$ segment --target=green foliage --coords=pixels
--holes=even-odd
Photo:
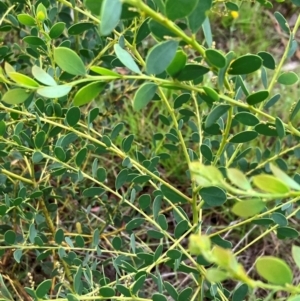
[[[245,26],[238,18],[243,14],[246,1],[176,0],[87,0],[13,1],[5,0],[0,3],[1,60],[0,75],[1,86],[0,115],[0,217],[1,244],[0,300],[151,300],[155,301],[218,300],[226,301],[260,300],[259,292],[264,290],[266,299],[271,301],[275,292],[284,292],[288,301],[299,301],[300,289],[294,283],[296,272],[284,259],[290,258],[300,268],[300,249],[295,243],[299,235],[300,175],[298,171],[300,152],[298,119],[300,107],[297,85],[299,81],[297,72],[282,68],[298,51],[296,39],[300,21],[298,14],[291,29],[288,17],[274,7],[278,39],[286,41],[276,52],[265,49],[241,51],[230,44],[216,42],[217,17],[229,26],[232,34]],[[272,254],[251,253],[256,246],[262,252],[265,241],[271,234],[274,244],[289,244],[286,253]],[[262,14],[274,6],[271,1],[256,1],[252,6]],[[295,7],[300,7],[299,1],[284,1]],[[248,271],[249,262],[256,272]]]

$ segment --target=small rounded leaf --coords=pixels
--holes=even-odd
[[[68,48],[64,47],[59,47],[54,49],[54,60],[57,65],[64,71],[70,74],[79,76],[80,75],[82,76],[86,74],[86,70],[83,62],[79,56],[72,50]]]
[[[262,200],[258,199],[251,199],[253,200],[248,200],[240,202],[238,202],[233,206],[232,211],[235,214],[243,218],[251,217],[259,213],[264,209],[265,205],[265,204]]]
[[[81,88],[76,94],[73,101],[74,106],[81,106],[86,104],[90,102],[98,96],[103,90],[106,84],[107,83],[99,82],[93,82]]]
[[[291,72],[286,72],[281,74],[278,78],[277,80],[278,82],[279,83],[283,85],[293,85],[297,83],[299,79],[297,74],[295,72],[289,71]]]
[[[248,54],[240,57],[233,61],[230,66],[228,70],[229,75],[239,75],[248,74],[257,71],[262,65],[262,58],[256,55],[252,55]]]
[[[169,41],[162,42],[152,48],[149,52],[146,59],[146,72],[149,74],[159,74],[166,70],[166,69],[170,64],[174,58],[176,54],[176,51],[178,47],[178,41],[173,40],[169,40]]]
[[[270,256],[266,256],[258,259],[255,264],[258,274],[262,277],[269,282],[273,284],[280,285],[291,284],[293,279],[293,277],[292,272],[290,268],[285,262],[278,258]]]
[[[153,98],[155,94],[157,89],[157,85],[153,83],[149,82],[145,82],[147,83],[142,84],[136,92],[133,101],[133,107],[136,111],[140,110],[146,106]]]

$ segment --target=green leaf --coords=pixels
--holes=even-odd
[[[56,243],[60,245],[65,239],[64,233],[63,229],[57,229],[57,230],[54,237]]]
[[[79,35],[92,28],[95,26],[94,23],[90,22],[81,22],[73,25],[68,28],[68,34],[71,35]]]
[[[213,89],[209,87],[203,86],[202,88],[207,96],[214,101],[219,101],[220,98],[217,92]],[[203,98],[203,94],[201,94],[202,96]]]
[[[16,239],[16,234],[13,230],[9,230],[7,231],[6,231],[4,235],[4,239],[5,243],[9,245],[13,245],[15,243]]]
[[[146,72],[149,74],[159,74],[166,70],[166,69],[170,64],[173,60],[176,54],[176,51],[178,47],[178,41],[172,40],[167,40],[169,41],[162,42],[152,48],[149,52],[146,58]]]
[[[261,57],[263,61],[263,66],[264,66],[269,69],[274,70],[275,70],[276,66],[276,64],[274,58],[271,54],[267,52],[261,51],[262,52],[258,52],[257,55]]]
[[[218,268],[209,268],[207,271],[206,275],[206,279],[210,282],[216,283],[221,282],[225,280],[229,277],[228,273]]]
[[[251,188],[252,188],[250,183],[246,177],[240,170],[232,168],[228,168],[230,169],[227,169],[227,176],[232,183],[233,184],[239,188],[248,191],[246,190],[251,190]]]
[[[279,83],[283,85],[293,85],[297,83],[299,79],[297,74],[295,72],[289,71],[284,73],[283,73],[279,76],[277,80],[278,82]]]
[[[229,142],[234,143],[243,143],[248,142],[257,138],[258,134],[256,131],[252,131],[251,130],[247,131],[241,132],[233,136],[229,141]]]
[[[168,223],[166,218],[165,215],[161,214],[157,217],[157,222],[161,228],[162,230],[166,231],[168,228]]]
[[[132,134],[122,140],[122,148],[124,152],[125,153],[129,152],[132,146],[132,144],[134,140],[134,135]]]
[[[20,263],[22,255],[23,255],[23,250],[21,249],[17,249],[13,252],[13,256],[16,262],[19,263]]]
[[[185,52],[181,50],[176,51],[176,52],[175,56],[172,61],[169,65],[166,70],[169,75],[171,76],[175,76],[185,67],[187,59],[187,56]]]
[[[41,149],[45,142],[46,138],[46,133],[43,131],[39,131],[36,135],[34,140],[35,146],[37,149]]]
[[[211,187],[207,187],[201,188],[199,193],[202,198],[206,204],[212,207],[219,206],[223,205],[226,201],[227,197],[226,198],[226,193],[221,188],[214,186],[209,186]]]
[[[89,84],[88,84],[77,91],[76,96],[75,94],[73,102],[74,106],[81,106],[86,104],[90,102],[98,96],[104,89],[106,85],[106,83],[102,82],[93,82]]]
[[[213,154],[211,149],[208,145],[204,144],[202,144],[200,148],[201,153],[204,157],[206,159],[211,162],[212,160],[213,162]]]
[[[205,74],[209,72],[210,70],[209,68],[196,64],[187,64],[180,72],[176,77],[179,81],[188,81],[196,79]]]
[[[43,299],[49,291],[50,290],[52,285],[52,280],[50,279],[46,279],[48,280],[44,280],[42,283],[41,282],[38,286],[36,290],[36,296],[41,299]]]
[[[221,52],[214,49],[208,49],[205,51],[205,55],[209,63],[215,67],[219,68],[220,69],[224,67],[225,67],[226,63],[226,59],[224,55]]]
[[[129,222],[127,223],[125,229],[126,227],[126,231],[132,231],[132,230],[137,228],[141,226],[145,221],[143,218],[135,218],[133,219]]]
[[[107,177],[107,173],[105,169],[101,167],[97,169],[97,173],[96,174],[98,181],[103,182],[105,181]]]
[[[68,293],[67,296],[67,300],[70,301],[79,301],[79,299],[73,294]]]
[[[155,301],[167,301],[167,298],[163,295],[159,293],[155,293],[152,297],[152,300]]]
[[[186,199],[182,196],[180,195],[172,189],[168,187],[165,185],[161,185],[161,190],[164,196],[165,197],[171,201],[173,203],[186,203]]]
[[[186,287],[188,288],[183,289],[180,293],[178,297],[177,301],[183,301],[190,300],[190,297],[193,292],[193,289],[190,287]]]
[[[262,90],[249,95],[250,96],[247,96],[246,100],[249,105],[254,105],[263,101],[269,97],[269,91],[267,90]]]
[[[289,36],[290,32],[290,29],[287,21],[283,16],[282,14],[277,11],[274,14],[275,17],[282,30],[288,34]]]
[[[178,109],[179,108],[184,104],[188,102],[190,100],[191,96],[189,93],[182,93],[184,94],[180,94],[174,101],[174,109]]]
[[[32,68],[32,73],[35,78],[40,82],[46,85],[51,86],[56,86],[57,84],[55,80],[45,71],[41,68],[35,65]]]
[[[100,34],[104,36],[106,36],[110,34],[118,24],[119,23],[122,11],[122,2],[119,0],[104,0],[101,7],[101,13],[100,18],[101,22],[100,27]]]
[[[30,45],[35,46],[41,46],[46,48],[46,44],[45,44],[44,40],[41,39],[41,38],[34,36],[28,36],[24,38],[23,37],[23,41]]]
[[[271,218],[273,219],[274,223],[275,223],[280,226],[284,227],[288,225],[288,221],[284,215],[278,212],[275,212],[271,214]]]
[[[60,37],[64,30],[66,25],[65,24],[64,22],[58,22],[52,26],[50,30],[49,35],[51,38],[52,39],[58,39],[56,38]]]
[[[295,262],[298,268],[300,269],[300,247],[295,245],[293,245],[292,248],[292,255],[293,259]]]
[[[145,82],[139,87],[134,96],[133,103],[133,107],[135,111],[138,111],[144,108],[153,98],[155,94],[157,89],[157,85],[151,82]]]
[[[213,0],[201,0],[200,2],[199,0],[195,8],[192,13],[188,16],[188,21],[189,27],[194,34],[200,29],[207,16],[207,13],[210,9],[212,5]]]
[[[291,284],[293,279],[293,277],[292,272],[289,266],[282,260],[278,258],[270,256],[264,256],[266,257],[262,257],[258,258],[255,264],[258,274],[269,282],[273,284],[280,285]]]
[[[106,286],[106,287],[104,286],[99,289],[100,295],[101,296],[102,296],[106,298],[111,298],[115,296],[115,290],[113,288]],[[108,0],[110,1],[112,0]]]
[[[0,122],[0,136],[4,136],[4,135],[6,131],[6,124],[2,119]]]
[[[237,289],[234,290],[232,298],[232,301],[243,301],[247,295],[249,289],[247,284],[243,283],[245,284],[240,285]]]
[[[295,295],[297,296],[293,296],[287,299],[287,301],[300,301],[300,295]],[[291,2],[299,1],[297,0],[293,0],[295,1],[291,0],[293,1]]]
[[[65,118],[69,126],[73,127],[79,122],[81,115],[80,109],[77,107],[71,107],[67,112]]]
[[[166,14],[169,19],[174,20],[186,17],[187,16],[195,9],[198,2],[197,0],[188,0],[190,1],[182,0],[167,0],[165,4],[165,10]]]
[[[300,100],[298,100],[298,102],[293,104],[291,110],[290,110],[291,112],[289,117],[290,121],[294,121],[293,120],[297,115],[300,109]]]
[[[20,14],[16,16],[18,17],[17,18],[19,22],[23,25],[30,26],[35,26],[36,24],[36,20],[31,16],[27,14]]]
[[[259,123],[259,119],[253,114],[248,112],[240,112],[236,114],[234,118],[235,119],[239,121],[241,123],[248,126],[254,126],[258,124]]]
[[[128,69],[136,73],[141,74],[141,72],[138,66],[135,62],[131,55],[118,44],[115,44],[114,46],[114,50],[117,57]]]
[[[54,152],[55,156],[61,161],[64,162],[66,159],[66,154],[62,147],[58,146],[56,148],[55,146]]]
[[[10,78],[15,82],[21,85],[29,86],[34,88],[39,87],[39,84],[34,80],[27,76],[17,72],[10,72],[9,75]]]
[[[279,239],[283,239],[292,238],[294,239],[298,237],[299,236],[299,232],[293,228],[289,227],[278,227],[277,230],[277,236]]]
[[[59,98],[65,96],[71,91],[72,87],[73,86],[63,85],[59,85],[55,86],[52,86],[39,88],[36,92],[41,96],[48,98]]]
[[[228,72],[231,75],[239,75],[248,74],[257,71],[262,65],[262,60],[260,56],[248,54],[243,56],[242,56],[233,61],[229,67]]]
[[[119,190],[123,185],[126,181],[128,177],[128,169],[124,169],[120,171],[116,178],[115,184],[116,190]]]
[[[57,65],[64,71],[70,74],[79,76],[79,75],[83,76],[86,74],[86,70],[83,62],[79,56],[72,50],[68,48],[64,47],[59,47],[54,49],[54,60]]]
[[[300,190],[300,186],[295,180],[290,177],[279,168],[275,165],[271,163],[270,166],[270,168],[272,172],[274,175],[275,176],[283,182],[289,187],[292,189],[299,191]]]
[[[96,73],[107,76],[114,76],[118,78],[121,78],[122,76],[116,72],[113,71],[102,67],[96,66],[91,66],[90,69],[91,70]]]
[[[211,126],[216,122],[217,122],[220,117],[222,116],[229,110],[230,106],[231,105],[221,104],[217,106],[210,112],[205,121],[205,127],[207,128]]]
[[[2,100],[3,101],[8,104],[14,104],[12,105],[20,104],[24,102],[30,97],[31,93],[31,91],[28,91],[24,89],[18,88],[13,89],[9,90],[3,95]]]
[[[87,157],[87,148],[85,147],[81,149],[80,150],[77,154],[75,160],[76,165],[79,169],[81,166],[85,161]]]
[[[288,186],[283,182],[277,178],[273,176],[265,174],[261,174],[253,177],[253,184],[263,191],[271,193],[277,193],[284,194],[289,192],[290,190]]]
[[[137,293],[142,287],[146,279],[146,275],[143,275],[139,277],[133,285],[132,288],[132,292],[135,296]]]
[[[99,16],[101,11],[101,7],[103,0],[85,0],[84,3],[85,6],[95,15]]]
[[[99,187],[90,187],[92,188],[87,188],[82,192],[83,196],[87,197],[91,197],[100,196],[103,192],[104,191],[103,188]]]
[[[265,204],[262,200],[258,199],[250,199],[252,200],[247,200],[240,202],[235,203],[231,211],[236,215],[242,217],[242,218],[246,218],[254,216],[259,213],[265,208]]]
[[[284,125],[282,121],[279,117],[276,117],[275,123],[276,129],[277,132],[280,139],[283,139],[285,135],[285,129]]]
[[[277,137],[278,135],[276,128],[274,124],[266,123],[259,123],[261,124],[257,124],[254,129],[255,129],[256,132],[262,135],[268,136],[272,136]]]

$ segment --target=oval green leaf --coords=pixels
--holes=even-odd
[[[169,75],[172,76],[176,76],[185,66],[187,60],[187,56],[186,53],[181,50],[178,50],[176,53],[174,58],[166,70]]]
[[[74,106],[81,106],[86,104],[90,102],[100,94],[101,92],[105,87],[106,83],[104,82],[93,82],[81,88],[76,94],[73,101]]]
[[[167,0],[165,6],[165,10],[166,14],[169,19],[174,20],[186,17],[187,16],[194,10],[198,2],[197,0],[187,0],[189,1],[183,0]]]
[[[147,82],[143,84],[142,84],[136,92],[133,101],[133,107],[136,111],[140,110],[146,106],[153,98],[155,94],[157,89],[157,85],[151,82]]]
[[[136,73],[140,74],[141,72],[138,66],[135,62],[131,55],[118,44],[115,44],[114,46],[114,50],[117,57],[128,69]]]
[[[64,71],[70,74],[79,76],[80,75],[82,76],[86,74],[86,70],[83,62],[79,56],[72,50],[68,48],[64,47],[59,47],[54,49],[54,60],[57,65]]]
[[[19,88],[15,88],[17,89],[13,89],[9,90],[3,95],[2,100],[8,104],[13,104],[13,105],[22,103],[26,101],[29,97],[31,94],[32,93],[27,91],[27,90]]]
[[[121,75],[115,72],[105,68],[96,66],[91,66],[90,70],[92,70],[92,71],[101,75],[110,76],[114,76],[119,78],[123,77]]]
[[[40,88],[36,91],[39,95],[48,98],[59,98],[64,96],[68,94],[72,88],[71,86],[65,85],[59,85],[55,86],[52,86]]]
[[[266,256],[258,259],[255,264],[258,274],[262,277],[269,282],[273,284],[280,285],[291,284],[293,279],[293,275],[291,270],[290,268],[285,262],[278,258],[270,256]]]
[[[271,175],[263,174],[252,177],[254,185],[260,189],[260,190],[271,193],[277,193],[284,194],[289,192],[290,190],[288,186],[283,182],[277,178]]]
[[[217,106],[210,112],[205,121],[205,127],[207,128],[211,126],[216,122],[218,121],[218,119],[228,111],[231,105],[221,104]]]
[[[236,215],[243,218],[246,218],[254,216],[259,213],[265,208],[265,204],[262,200],[258,199],[252,199],[250,200],[243,201],[241,202],[237,202],[233,207],[231,211]]]
[[[10,78],[15,82],[21,85],[29,86],[34,88],[39,87],[39,85],[36,81],[29,77],[20,73],[16,72],[10,72],[9,75]]]
[[[260,56],[248,54],[240,57],[233,61],[230,66],[227,72],[231,75],[239,75],[248,74],[257,71],[262,65],[262,60]]]
[[[255,139],[258,135],[259,134],[255,131],[250,131],[252,130],[248,131],[241,132],[233,136],[229,141],[229,142],[234,143],[245,143]]]
[[[32,73],[35,78],[40,82],[46,85],[51,86],[56,86],[57,84],[56,82],[48,73],[38,66],[34,65],[32,68]]]
[[[269,97],[269,91],[267,90],[261,90],[263,91],[259,91],[252,94],[247,97],[246,100],[249,105],[254,105],[263,101]]]
[[[205,51],[205,55],[209,63],[215,67],[219,68],[220,69],[224,67],[225,67],[226,63],[226,59],[221,52],[214,49],[208,49]]]
[[[291,71],[283,73],[278,77],[277,82],[283,85],[293,85],[297,83],[299,79],[297,74],[294,72]]]
[[[101,22],[100,27],[100,34],[104,36],[108,35],[112,32],[119,22],[121,16],[122,10],[122,2],[119,0],[104,0],[101,7],[101,13],[100,18]]]
[[[176,54],[176,51],[178,47],[178,41],[172,40],[167,40],[169,41],[162,42],[152,48],[149,52],[146,59],[146,72],[149,74],[159,74],[166,70],[166,69],[170,64],[174,58]]]

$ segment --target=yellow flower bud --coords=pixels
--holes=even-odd
[[[230,13],[233,19],[237,19],[239,17],[239,13],[236,11],[231,11],[231,13]]]
[[[37,14],[36,18],[38,19],[36,20],[43,21],[47,18],[46,17],[43,11],[39,11]]]

